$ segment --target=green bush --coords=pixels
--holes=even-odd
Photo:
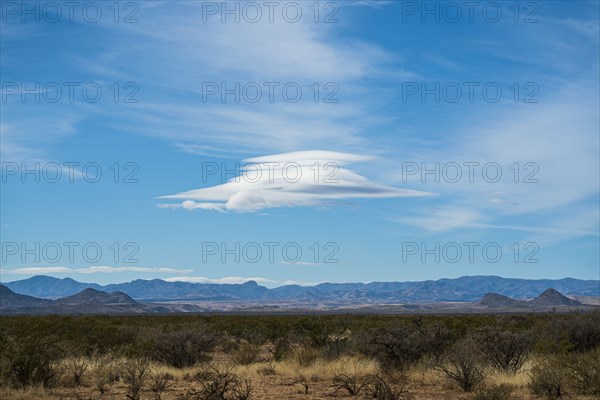
[[[53,345],[46,340],[42,340],[33,338],[17,338],[11,336],[2,338],[0,352],[2,354],[0,366],[0,371],[2,383],[9,386],[22,388],[35,385],[50,386],[57,374],[56,362],[59,358],[59,354]]]

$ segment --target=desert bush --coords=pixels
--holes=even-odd
[[[509,400],[513,399],[513,391],[512,387],[506,384],[501,384],[499,385],[493,385],[481,388],[478,390],[472,400]]]
[[[214,348],[217,343],[217,334],[213,331],[205,328],[189,329],[190,328],[157,333],[153,339],[153,357],[159,361],[177,368],[189,367],[201,362],[209,360],[210,358],[208,353]]]
[[[0,365],[1,371],[1,379],[3,383],[9,386],[20,388],[39,385],[46,386],[50,386],[57,375],[58,369],[57,361],[59,354],[52,344],[40,339],[24,337],[25,338],[17,338],[10,336],[3,338],[0,350],[2,361]]]
[[[410,395],[405,380],[400,376],[388,376],[381,374],[376,374],[369,377],[367,388],[367,397],[380,400],[402,400],[409,399]]]
[[[420,321],[415,320],[412,325],[402,324],[389,328],[378,328],[365,338],[366,342],[362,346],[361,351],[366,355],[374,358],[378,360],[383,368],[390,371],[397,370],[405,370],[412,365],[416,364],[422,357],[428,354],[439,354],[448,342],[450,335],[446,329],[439,325],[424,326]]]
[[[148,386],[150,390],[153,394],[154,400],[161,400],[163,393],[167,388],[169,381],[173,379],[173,376],[165,372],[157,370],[150,370],[148,374]]]
[[[242,343],[239,347],[235,353],[234,358],[235,362],[240,365],[248,365],[254,363],[258,359],[260,348],[258,345],[254,345],[249,343]]]
[[[115,360],[111,354],[97,354],[94,356],[96,363],[91,375],[93,385],[99,393],[100,395],[104,395],[108,391],[108,386],[119,380],[120,378]]]
[[[577,313],[555,316],[546,322],[541,339],[540,347],[542,351],[558,353],[565,351],[576,353],[582,353],[600,347],[600,311],[596,311],[591,313]]]
[[[292,345],[287,337],[283,337],[281,338],[277,338],[273,343],[273,348],[272,352],[274,360],[279,361],[283,360],[283,359],[288,357],[292,349]]]
[[[552,356],[536,361],[532,367],[530,374],[531,378],[530,387],[533,393],[545,397],[546,399],[553,400],[563,397],[567,392],[568,373],[567,364],[567,358],[563,355]]]
[[[309,383],[309,379],[305,376],[301,374],[295,377],[293,381],[294,384],[298,384],[302,386],[304,394],[309,394],[310,385]]]
[[[320,356],[320,352],[316,349],[310,346],[309,344],[304,343],[302,344],[297,344],[293,345],[289,356],[293,363],[299,366],[305,367],[309,366],[317,360]]]
[[[62,364],[64,371],[70,378],[74,386],[81,386],[83,376],[89,366],[88,360],[82,357],[70,357],[63,360]]]
[[[344,390],[351,396],[355,396],[359,394],[363,388],[365,388],[370,382],[369,377],[365,375],[358,374],[354,374],[339,372],[334,375],[332,387],[334,390],[334,394],[340,390]]]
[[[527,359],[533,348],[534,343],[531,333],[526,331],[517,333],[508,331],[501,326],[497,325],[490,327],[486,327],[479,332],[478,341],[483,352],[486,358],[494,368],[507,373],[514,374],[519,371]]]
[[[482,356],[477,348],[477,344],[472,337],[465,337],[449,348],[438,360],[436,364],[436,369],[440,370],[450,379],[456,382],[462,390],[469,392],[477,388],[482,382],[484,378],[484,367],[482,363]]]
[[[251,395],[252,395],[253,389],[252,383],[250,379],[246,377],[239,377],[237,384],[234,385],[232,391],[232,399],[237,400],[246,400],[250,399]]]
[[[352,337],[352,332],[348,329],[344,329],[346,330],[326,334],[324,338],[318,343],[320,351],[323,357],[328,359],[337,358],[346,352],[350,338]]]
[[[568,357],[567,375],[569,386],[576,393],[586,395],[600,395],[600,348],[581,354],[573,354]]]
[[[269,376],[276,375],[276,372],[275,367],[272,362],[270,362],[265,365],[259,368],[258,369],[257,371],[261,374],[265,376]]]
[[[130,358],[121,361],[120,366],[120,372],[123,382],[126,387],[126,398],[129,400],[139,400],[142,389],[147,378],[149,364],[147,359],[141,358]]]
[[[197,374],[195,378],[199,381],[202,388],[198,391],[194,390],[188,390],[187,397],[191,400],[249,400],[253,391],[252,383],[250,379],[238,375],[233,372],[233,366],[227,365],[221,367],[213,366],[209,366]]]

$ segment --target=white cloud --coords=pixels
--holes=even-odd
[[[91,267],[76,269],[75,272],[88,274],[93,273],[110,273],[131,272],[154,273],[188,273],[193,271],[188,269],[184,270],[169,268],[165,268],[161,267],[157,268],[139,267],[121,267],[99,266],[91,266]]]
[[[205,283],[226,284],[242,284],[249,281],[254,281],[260,284],[270,287],[274,287],[287,285],[313,286],[323,282],[302,281],[292,280],[284,280],[282,281],[270,279],[262,277],[234,277],[236,276],[217,278],[212,278],[193,276],[182,276],[178,277],[165,278],[165,281],[172,282]]]
[[[568,83],[559,91],[541,98],[539,104],[519,104],[499,108],[498,113],[475,115],[463,126],[450,133],[458,138],[443,149],[429,143],[409,154],[400,154],[398,158],[426,164],[430,169],[436,162],[442,166],[455,162],[461,165],[466,162],[480,162],[472,182],[468,181],[468,168],[463,168],[463,177],[457,184],[441,179],[437,184],[431,176],[425,179],[418,173],[412,182],[425,181],[416,187],[439,193],[439,210],[431,212],[429,204],[408,210],[418,217],[396,218],[396,221],[417,226],[429,231],[446,231],[467,227],[507,229],[511,227],[536,234],[531,240],[538,242],[554,242],[559,236],[562,240],[578,236],[586,236],[598,229],[597,197],[599,192],[598,135],[598,87],[596,66],[578,79]],[[503,177],[497,182],[491,183],[483,179],[482,166],[487,163],[498,163]],[[535,183],[524,183],[525,178],[534,172],[534,168],[526,168],[527,163],[535,167]],[[397,174],[396,178],[389,178],[393,182],[403,182],[404,178]],[[386,171],[397,171],[388,164]]]
[[[180,204],[158,204],[164,208],[181,208],[189,210],[197,209],[248,212],[253,212],[269,208],[308,206],[315,206],[347,199],[368,198],[390,198],[426,196],[431,193],[393,187],[375,183],[345,167],[348,163],[368,160],[372,158],[359,155],[328,151],[300,151],[246,159],[244,162],[249,163],[242,171],[239,176],[219,185],[160,197],[158,198],[185,200]]]
[[[219,278],[210,278],[195,276],[180,276],[176,277],[167,278],[164,280],[171,282],[178,282],[201,283],[207,283],[230,284],[241,284],[250,281],[254,281],[258,283],[262,283],[271,284],[279,282],[265,278],[259,277],[235,277],[235,276]]]
[[[426,214],[416,217],[396,218],[396,222],[406,223],[418,226],[432,232],[442,232],[465,227],[474,226],[482,217],[478,212],[472,209],[453,207],[446,208],[443,208],[431,210]]]
[[[100,266],[91,266],[84,268],[50,267],[28,267],[9,269],[2,269],[2,273],[31,275],[40,274],[59,274],[80,273],[84,274],[101,273],[117,273],[130,272],[153,273],[163,273],[167,274],[180,273],[188,273],[194,271],[190,269],[179,269],[159,267],[158,268],[144,267],[122,267]]]
[[[33,275],[40,274],[61,274],[70,273],[74,271],[70,268],[60,267],[23,267],[25,268],[20,268],[4,270],[1,272],[5,273]]]

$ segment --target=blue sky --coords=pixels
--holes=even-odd
[[[60,16],[46,3],[4,2],[1,15],[2,281],[10,281],[40,274],[104,283],[155,278],[201,282],[241,282],[252,279],[269,286],[293,283],[426,280],[467,275],[493,275],[528,278],[599,278],[599,4],[595,1],[541,1],[515,2],[482,2],[470,9],[461,2],[339,1],[277,2],[271,14],[265,2],[229,2],[229,15],[220,2],[150,2],[118,2],[118,16],[112,2],[82,3],[72,14],[59,3]]]

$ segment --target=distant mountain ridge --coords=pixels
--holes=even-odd
[[[569,296],[600,296],[600,281],[568,278],[556,280],[533,280],[497,277],[498,276],[466,276],[454,279],[442,279],[434,281],[410,282],[333,283],[325,283],[313,286],[288,285],[270,289],[259,285],[252,281],[241,284],[225,284],[170,282],[158,279],[146,280],[140,279],[125,283],[104,285],[93,283],[82,283],[69,278],[60,279],[46,276],[36,276],[26,279],[3,284],[15,293],[49,299],[71,296],[89,288],[106,292],[121,292],[138,301],[169,301],[173,300],[198,301],[304,301],[308,302],[335,301],[342,303],[427,302],[477,302],[488,293],[492,293],[514,299],[522,300],[535,298],[550,287]]]
[[[4,285],[0,285],[0,309],[8,308],[21,307],[34,307],[51,303],[51,300],[43,299],[38,298],[26,295],[18,294],[12,291]]]
[[[84,315],[103,314],[107,315],[172,313],[233,312],[267,313],[278,312],[325,312],[334,310],[372,314],[377,312],[388,313],[450,313],[463,312],[472,313],[483,312],[487,313],[508,312],[589,311],[596,307],[569,298],[552,288],[548,289],[532,300],[517,300],[494,293],[488,293],[478,302],[444,302],[424,304],[401,304],[369,303],[364,300],[364,293],[355,293],[361,302],[340,304],[323,308],[324,303],[313,304],[300,301],[296,302],[279,303],[275,308],[270,308],[269,303],[253,302],[228,302],[187,303],[180,301],[161,303],[139,303],[123,292],[108,293],[91,288],[87,288],[76,294],[54,300],[42,299],[15,293],[5,286],[0,285],[0,315]],[[259,286],[254,283],[247,283],[243,286]],[[213,304],[207,308],[201,304]]]
[[[0,285],[0,314],[123,314],[146,313],[160,312],[163,310],[159,307],[153,308],[135,301],[127,295],[119,292],[109,293],[104,292],[91,288],[87,288],[77,294],[55,300],[43,299],[16,293],[12,291],[4,285]]]
[[[563,306],[574,307],[582,306],[584,304],[577,300],[571,299],[565,296],[553,288],[549,288],[533,299],[529,300],[519,300],[515,299],[495,293],[488,293],[477,303],[478,305],[492,308],[503,308],[526,307],[559,307]]]

